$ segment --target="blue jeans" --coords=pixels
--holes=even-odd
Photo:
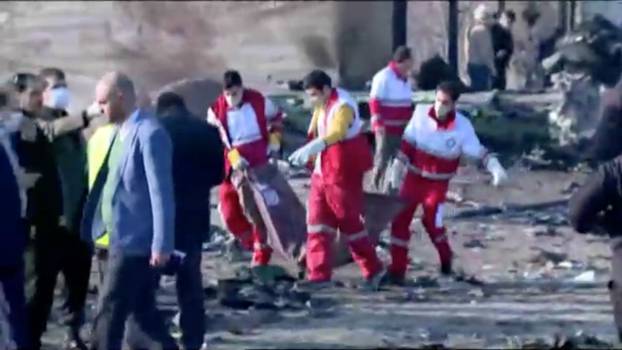
[[[477,64],[468,64],[467,68],[468,74],[471,80],[471,89],[474,91],[483,91],[490,90],[491,86],[492,77],[492,73],[489,67],[485,65]]]
[[[19,349],[27,349],[31,348],[27,333],[25,291],[24,292],[25,283],[23,262],[10,267],[1,266],[0,270],[0,283],[3,289],[5,299],[10,309],[8,319],[12,333],[11,337]]]

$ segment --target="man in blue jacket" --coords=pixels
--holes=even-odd
[[[159,276],[158,269],[166,265],[174,248],[175,212],[172,173],[172,145],[166,130],[146,111],[136,108],[136,95],[132,81],[124,73],[112,72],[103,76],[96,88],[96,101],[101,107],[103,112],[117,128],[110,145],[106,159],[98,174],[85,206],[82,229],[83,237],[92,242],[105,232],[110,233],[110,244],[108,262],[94,322],[93,342],[92,348],[102,350],[120,350],[124,333],[125,322],[130,314],[142,330],[163,349],[177,349],[175,342],[169,334],[155,304],[155,294]]]
[[[217,128],[194,116],[188,110],[182,97],[172,92],[166,92],[159,96],[155,112],[170,135],[173,145],[173,177],[176,203],[175,248],[187,254],[177,273],[176,284],[180,311],[180,324],[184,349],[197,350],[202,346],[205,328],[205,317],[201,270],[201,248],[210,228],[210,190],[221,183],[224,177],[223,145]]]

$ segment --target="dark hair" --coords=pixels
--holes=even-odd
[[[170,108],[186,109],[185,103],[183,98],[179,94],[172,92],[163,92],[158,98],[156,104],[156,113],[158,114],[162,113]]]
[[[21,93],[28,89],[33,87],[37,84],[42,83],[41,79],[35,74],[29,73],[20,72],[15,74],[12,78],[9,83],[18,93]]]
[[[320,90],[324,88],[325,86],[332,87],[332,82],[330,76],[322,70],[314,70],[306,75],[303,80],[303,89],[308,90],[306,89],[314,88]]]
[[[412,53],[410,48],[406,46],[401,46],[397,47],[393,54],[393,61],[398,62],[396,63],[401,63],[407,60],[412,59]]]
[[[506,10],[501,13],[504,14],[510,21],[515,22],[516,18],[516,15],[514,11],[510,9]]]
[[[61,69],[53,67],[48,67],[43,69],[42,69],[39,74],[42,78],[53,78],[59,81],[64,81],[65,79],[65,74]]]
[[[453,81],[444,81],[438,84],[436,91],[441,91],[448,94],[452,99],[454,102],[457,101],[460,96],[462,92],[462,88],[461,87],[457,82]]]
[[[227,89],[238,86],[242,86],[242,80],[241,76],[239,72],[235,70],[228,70],[224,73],[223,80],[223,85],[225,89]]]

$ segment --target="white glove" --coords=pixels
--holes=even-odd
[[[501,165],[496,157],[490,157],[486,165],[486,169],[490,172],[493,178],[492,181],[492,185],[496,187],[504,183],[508,180],[508,176],[505,170]]]
[[[97,102],[93,102],[85,111],[85,114],[88,119],[92,119],[102,114],[103,114],[102,108],[101,107]]]
[[[316,155],[323,151],[326,147],[326,144],[324,140],[319,138],[308,143],[294,152],[288,159],[291,164],[298,166],[304,166],[308,162],[311,157]]]
[[[393,161],[391,166],[389,170],[389,185],[391,190],[399,191],[401,188],[408,171],[406,164],[399,158],[395,158]]]
[[[232,168],[237,171],[241,171],[248,168],[249,164],[249,163],[245,158],[241,157],[240,157],[238,161],[232,164]]]

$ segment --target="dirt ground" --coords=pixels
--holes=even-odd
[[[449,205],[447,225],[451,233],[451,240],[457,256],[455,268],[475,277],[482,283],[449,281],[429,284],[438,276],[436,253],[417,221],[412,225],[416,232],[411,241],[410,285],[402,288],[388,287],[376,293],[364,292],[354,288],[361,280],[357,267],[351,264],[338,270],[335,279],[341,282],[338,286],[312,296],[312,302],[323,306],[317,311],[276,311],[260,310],[236,311],[220,306],[216,300],[206,298],[208,321],[207,338],[211,349],[304,348],[417,347],[433,344],[464,348],[515,348],[539,339],[550,345],[556,335],[593,335],[606,342],[616,342],[616,335],[606,289],[610,255],[607,238],[575,234],[565,222],[565,205],[531,212],[527,211],[458,219],[449,218],[474,209]],[[492,189],[482,180],[483,174],[472,168],[464,168],[452,190],[481,205],[520,204],[543,202],[563,199],[574,182],[581,182],[586,174],[510,169],[512,181],[502,189]],[[204,285],[216,285],[216,280],[233,276],[233,272],[240,264],[229,263],[217,252],[204,254]],[[175,298],[172,281],[164,280],[160,300],[161,306],[171,318],[176,311]],[[54,311],[45,340],[49,350],[60,348],[60,328]],[[306,179],[296,179],[292,183],[303,197]],[[90,295],[88,319],[92,319],[94,295]],[[212,217],[216,225],[221,225],[215,210]]]

